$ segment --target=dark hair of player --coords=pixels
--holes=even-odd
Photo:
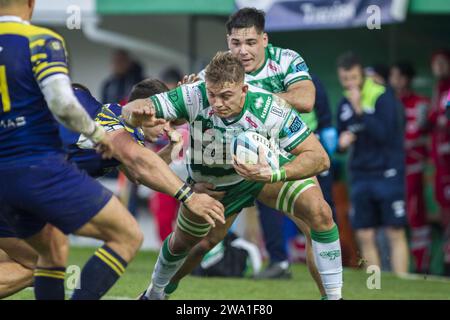
[[[164,92],[169,91],[169,88],[161,81],[157,79],[145,79],[133,86],[130,94],[129,101],[133,101],[137,99],[142,99],[147,98],[156,94]]]
[[[355,66],[361,66],[362,68],[362,63],[358,55],[351,51],[350,51],[340,55],[337,60],[337,67],[345,70],[349,70],[353,68]]]
[[[416,72],[411,62],[407,61],[399,61],[392,65],[393,68],[397,68],[402,76],[404,76],[411,80],[415,77],[416,73]]]
[[[261,10],[254,8],[243,8],[231,15],[226,23],[227,33],[231,35],[232,29],[238,29],[255,27],[256,31],[259,33],[264,32],[265,26],[265,12]]]
[[[244,67],[238,57],[236,57],[230,52],[224,52],[218,51],[206,68],[205,73],[205,81],[214,84],[236,83],[240,83],[244,81],[245,73]]]

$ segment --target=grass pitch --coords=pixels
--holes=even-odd
[[[171,299],[219,300],[236,299],[261,300],[271,299],[282,300],[318,300],[320,296],[309,274],[305,265],[295,264],[292,267],[293,276],[292,280],[271,280],[257,281],[247,278],[238,279],[234,278],[202,278],[190,276],[184,279],[176,292],[172,295]],[[343,295],[346,300],[358,299],[363,300],[382,299],[386,300],[397,299],[445,299],[450,300],[450,279],[421,276],[416,276],[405,279],[401,279],[389,273],[381,273],[381,288],[369,290],[367,286],[368,277],[372,275],[361,270],[345,269],[344,274],[344,286]],[[157,256],[157,252],[141,251],[128,268],[125,274],[107,294],[103,299],[134,299],[147,287]],[[95,250],[94,248],[72,248],[69,261],[69,265],[76,265],[82,267],[86,261]],[[32,289],[26,289],[9,298],[15,300],[23,300],[34,299]]]

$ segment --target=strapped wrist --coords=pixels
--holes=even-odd
[[[273,183],[281,181],[286,181],[287,177],[285,168],[283,167],[280,168],[276,170],[272,170],[271,183]]]
[[[95,144],[99,143],[104,137],[106,132],[105,131],[103,127],[97,123],[95,123],[95,127],[93,132],[87,137]]]
[[[189,199],[190,199],[194,192],[189,185],[185,182],[178,190],[175,194],[174,197],[181,202],[184,203]]]

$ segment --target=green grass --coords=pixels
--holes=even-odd
[[[250,279],[214,278],[208,278],[188,277],[182,281],[177,291],[172,295],[171,299],[248,299],[252,300],[267,299],[310,299],[315,300],[319,299],[319,294],[304,265],[296,264],[292,266],[293,280],[277,280],[255,281]],[[344,274],[344,299],[353,299],[450,299],[450,280],[430,278],[410,280],[401,279],[389,273],[382,273],[381,280],[381,289],[369,290],[366,285],[367,279],[370,275],[361,270],[345,269]],[[135,299],[147,286],[157,256],[156,252],[142,251],[130,265],[125,274],[107,294],[106,299]],[[95,249],[89,248],[72,248],[69,264],[82,266]],[[27,289],[9,298],[18,300],[33,299],[33,293],[31,289]]]

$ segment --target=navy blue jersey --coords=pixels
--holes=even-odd
[[[61,125],[60,128],[60,135],[66,152],[70,161],[76,164],[78,168],[86,171],[90,176],[97,177],[103,176],[121,164],[116,159],[102,159],[101,155],[89,146],[90,143],[78,133],[70,130]],[[131,128],[125,123],[121,117],[121,106],[117,104],[109,104],[103,105],[99,102],[87,91],[76,88],[74,90],[75,95],[81,104],[86,110],[90,117],[105,128],[108,132],[120,129],[123,129],[130,133],[135,140],[140,144],[144,145],[144,137],[141,129]]]
[[[11,165],[24,163],[48,157],[49,155],[62,153],[61,143],[58,134],[58,124],[49,110],[40,87],[49,77],[68,74],[67,57],[64,41],[59,35],[47,29],[31,25],[15,17],[0,17],[0,92],[1,96],[0,107],[0,163]]]
[[[337,119],[338,131],[340,133],[347,130],[353,132],[357,138],[350,150],[351,152],[349,162],[352,178],[357,179],[360,177],[365,180],[368,176],[387,176],[404,173],[404,137],[402,107],[391,89],[375,83],[370,79],[366,79],[361,92],[363,115],[357,115],[347,98],[343,98],[338,107]]]

